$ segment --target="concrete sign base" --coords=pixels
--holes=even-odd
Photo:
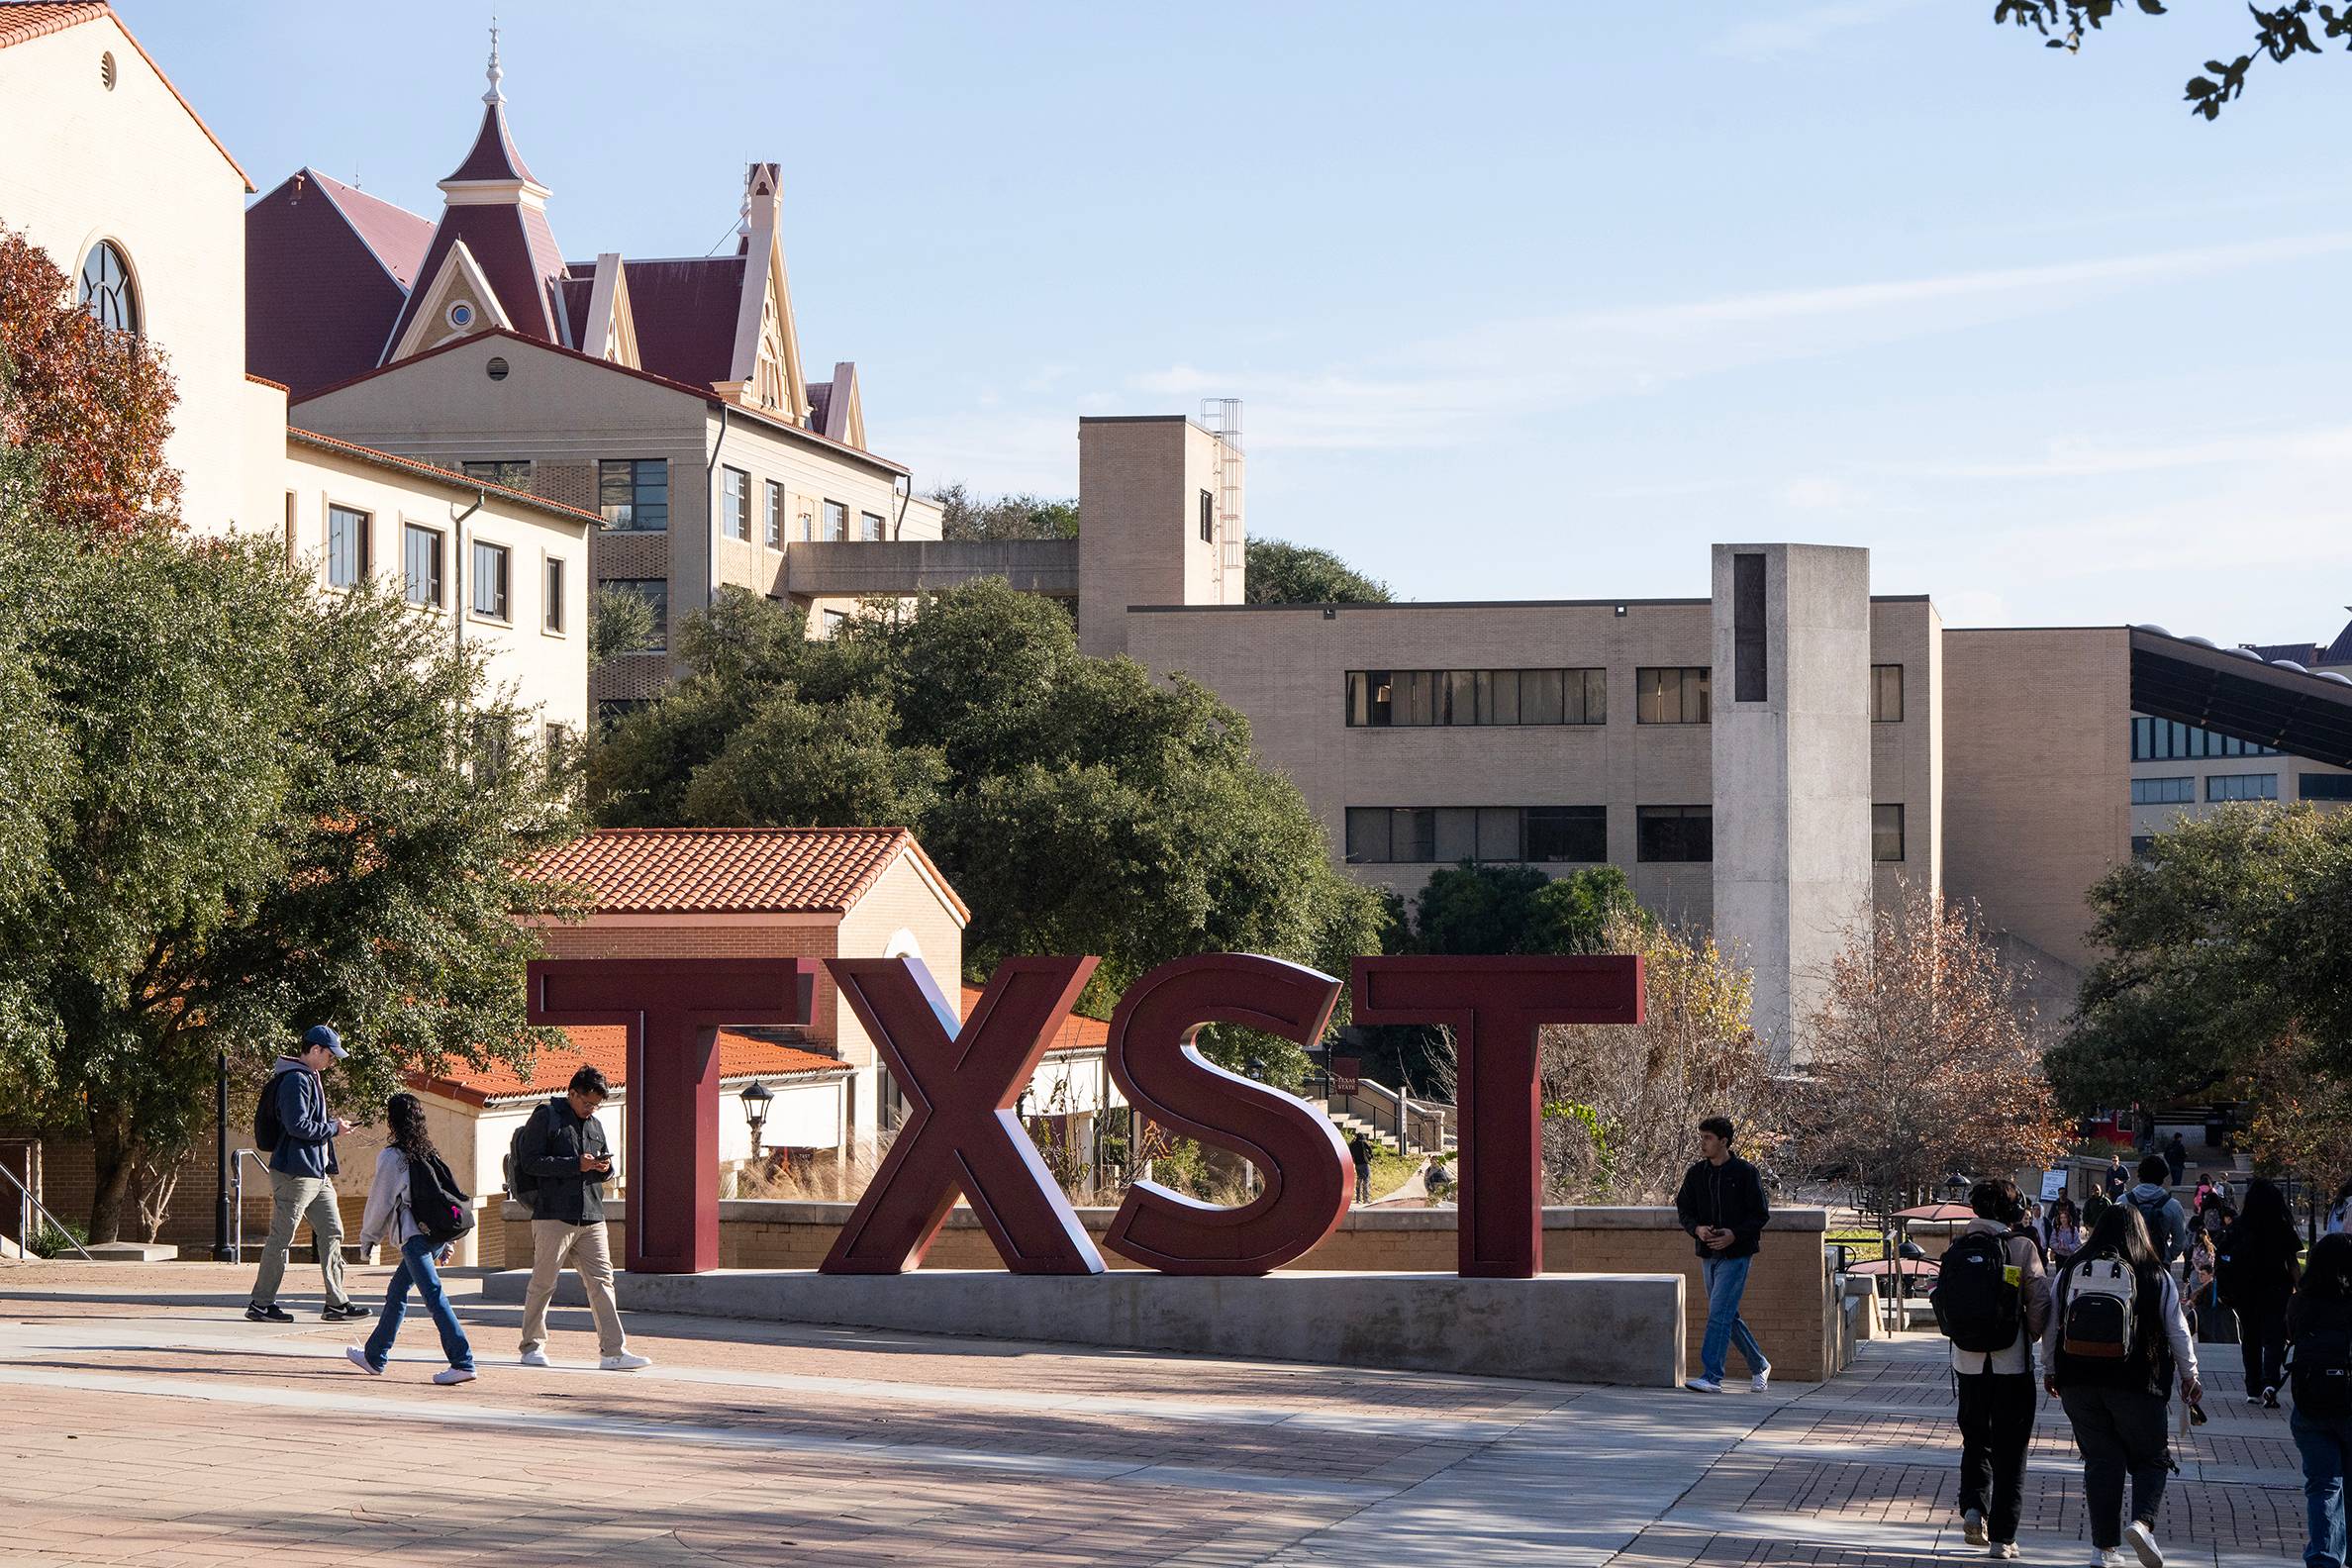
[[[808,1270],[722,1270],[699,1274],[618,1274],[618,1302],[625,1311],[838,1324],[965,1336],[1586,1383],[1674,1387],[1684,1375],[1684,1280],[1677,1274],[1547,1274],[1528,1279],[1299,1270],[1254,1277],[1184,1276],[1123,1270],[1085,1277],[939,1269],[896,1275],[831,1276]],[[484,1279],[486,1302],[521,1303],[529,1272],[511,1269]],[[567,1272],[558,1287],[557,1304],[585,1306],[577,1276]]]

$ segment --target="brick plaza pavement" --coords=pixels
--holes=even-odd
[[[428,1383],[438,1358],[429,1322],[413,1314],[388,1376],[370,1380],[341,1359],[350,1328],[317,1323],[314,1296],[289,1296],[295,1325],[249,1325],[240,1318],[249,1267],[0,1264],[0,1564],[216,1564],[281,1556],[300,1562],[1127,1564],[1851,1564],[1866,1568],[1969,1559],[1951,1512],[1956,1448],[1938,1340],[1870,1346],[1858,1369],[1825,1386],[1708,1396],[1118,1353],[806,1326],[633,1316],[632,1340],[658,1362],[645,1374],[596,1373],[585,1312],[556,1312],[550,1373],[512,1365],[519,1309],[480,1304],[472,1281],[452,1282],[485,1375],[455,1390]],[[2191,1441],[2161,1523],[2177,1564],[2280,1563],[2300,1557],[2302,1498],[2282,1416],[2246,1409],[2228,1349],[2208,1380],[2216,1419]],[[2085,1562],[2078,1471],[2053,1409],[2033,1457],[2022,1541],[2029,1563]],[[358,1299],[380,1296],[383,1269],[353,1271]]]

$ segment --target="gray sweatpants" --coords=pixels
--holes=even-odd
[[[349,1302],[343,1283],[343,1230],[337,1194],[331,1177],[310,1178],[272,1170],[270,1176],[273,1205],[272,1220],[250,1300],[264,1307],[274,1304],[299,1225],[308,1219],[324,1276],[327,1307],[342,1307]]]

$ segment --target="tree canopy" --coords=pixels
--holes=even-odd
[[[2352,815],[2297,806],[2237,805],[2179,823],[2154,838],[2147,854],[2114,868],[2091,890],[2094,939],[2108,953],[2085,978],[2071,1034],[2051,1055],[2051,1070],[2067,1102],[2079,1109],[2214,1094],[2287,1053],[2293,1071],[2352,1075]]]
[[[2247,4],[2253,23],[2253,37],[2245,53],[2204,61],[2205,73],[2191,77],[2183,93],[2193,113],[2210,121],[2217,119],[2223,107],[2243,94],[2249,69],[2260,59],[2282,64],[2302,54],[2321,54],[2323,41],[2352,50],[2352,4],[2341,7],[2312,0],[2292,0],[2282,5]],[[2124,0],[1997,0],[1994,20],[2036,30],[2045,39],[2047,48],[2078,51],[2089,36],[2124,8]],[[2167,14],[2163,0],[2132,0],[2138,12],[2154,17]],[[2315,20],[2320,37],[2312,36]]]
[[[1079,508],[1076,499],[1052,499],[1026,492],[986,500],[972,495],[964,484],[957,483],[934,488],[930,497],[942,507],[942,538],[947,540],[982,541],[1069,539],[1079,533]]]
[[[1393,595],[1386,583],[1359,572],[1331,551],[1277,539],[1250,538],[1245,544],[1245,601],[1250,604],[1389,603]]]
[[[615,825],[904,826],[912,828],[974,912],[965,939],[966,974],[981,978],[1005,955],[1087,951],[1103,959],[1083,1005],[1099,1015],[1133,978],[1165,959],[1204,950],[1260,951],[1344,974],[1350,956],[1378,949],[1379,899],[1331,867],[1326,836],[1293,785],[1255,764],[1245,720],[1193,681],[1155,678],[1133,661],[1083,656],[1065,610],[987,578],[927,598],[911,613],[878,604],[828,640],[809,641],[801,613],[736,589],[679,626],[673,648],[688,673],[661,698],[609,730],[590,759],[590,801],[603,822]],[[1296,1077],[1295,1052],[1276,1067]]]
[[[1476,954],[1568,953],[1601,951],[1604,932],[1616,917],[1638,913],[1630,886],[1621,869],[1608,865],[1582,867],[1565,877],[1554,879],[1534,865],[1465,863],[1436,870],[1416,897],[1410,937],[1401,945],[1418,952]]]
[[[115,535],[144,527],[172,527],[181,479],[163,457],[175,393],[161,350],[134,335],[103,329],[75,300],[70,279],[23,236],[0,224],[0,447],[16,448],[21,457],[0,470],[0,503],[86,535]]]
[[[378,1103],[407,1066],[527,1058],[539,1039],[523,1021],[523,967],[539,943],[512,916],[553,904],[520,869],[534,850],[575,832],[562,785],[538,766],[474,763],[483,727],[520,729],[523,717],[486,690],[477,657],[381,585],[322,597],[274,541],[230,544],[149,530],[98,543],[18,512],[0,518],[0,715],[6,715],[0,809],[0,1098],[41,1127],[86,1128],[98,1167],[91,1235],[119,1235],[127,1195],[166,1176],[211,1121],[216,1051],[249,1082],[312,1022],[333,1022],[350,1041],[344,1104]]]

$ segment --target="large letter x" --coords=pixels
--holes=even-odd
[[[824,960],[897,1079],[911,1108],[884,1160],[820,1270],[836,1274],[899,1273],[918,1266],[961,1191],[1009,1267],[1015,1273],[1094,1274],[1106,1267],[1066,1198],[1019,1124],[1015,1108],[1057,1029],[1097,965],[1094,957],[1028,957],[1002,963],[962,1029],[923,964],[907,958]]]

